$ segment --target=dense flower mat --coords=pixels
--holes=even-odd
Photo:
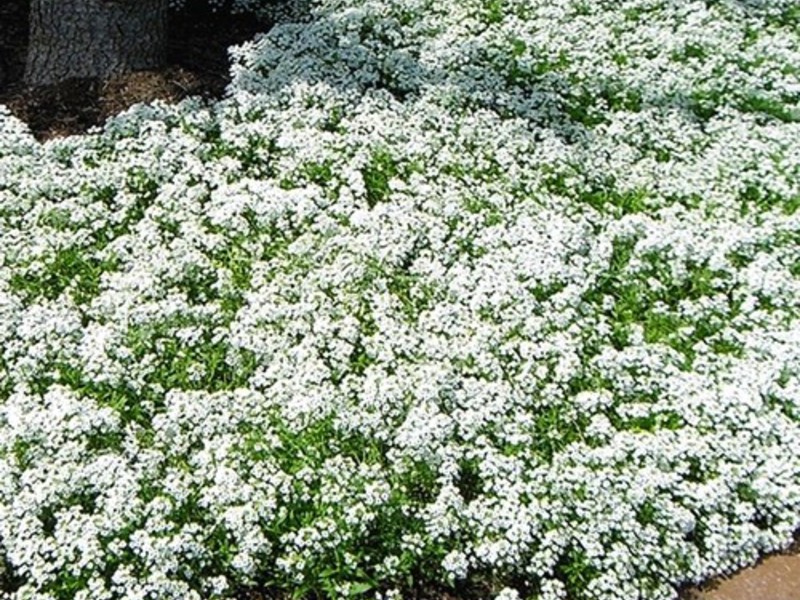
[[[305,22],[287,22],[232,52],[234,81],[227,101],[137,107],[93,134],[39,144],[7,112],[0,112],[0,568],[10,599],[170,599],[243,597],[248,589],[332,598],[437,596],[449,588],[505,599],[675,599],[679,586],[732,570],[790,542],[800,517],[800,12],[791,1],[543,0],[324,0]]]

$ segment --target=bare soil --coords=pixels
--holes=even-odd
[[[697,588],[689,589],[680,597],[683,600],[800,600],[800,532],[794,544],[784,552],[771,555],[760,560],[756,565],[743,569],[728,577],[721,577],[710,581]]]

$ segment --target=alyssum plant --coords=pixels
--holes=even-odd
[[[504,599],[675,599],[678,586],[737,568],[789,543],[800,522],[800,185],[798,13],[791,3],[531,0],[325,0],[305,23],[286,22],[232,52],[233,83],[226,101],[138,106],[92,134],[39,144],[5,111],[0,118],[0,502],[0,542],[6,596],[13,599],[235,598],[251,590],[302,597],[406,597],[449,588]]]

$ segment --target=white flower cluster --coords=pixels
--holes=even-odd
[[[680,585],[731,571],[789,543],[800,522],[800,169],[800,16],[793,2],[626,0],[322,0],[307,23],[286,23],[234,50],[229,98],[210,107],[198,101],[135,107],[90,135],[38,143],[2,107],[0,111],[0,551],[3,590],[12,600],[233,598],[249,589],[348,597],[400,598],[409,586],[477,586],[499,599],[671,599]]]

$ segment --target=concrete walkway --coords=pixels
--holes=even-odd
[[[716,580],[706,585],[700,590],[689,591],[685,600],[800,600],[800,553],[796,551],[792,554],[782,554],[769,557],[753,567],[744,569],[732,577]]]

